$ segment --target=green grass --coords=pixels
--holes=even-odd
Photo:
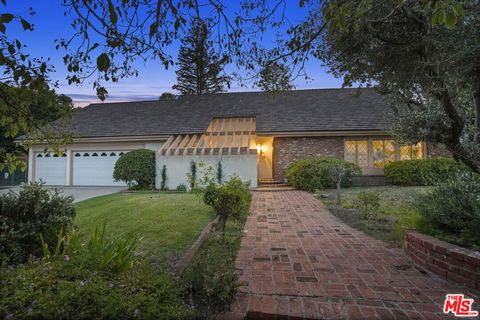
[[[131,233],[135,234],[141,238],[140,248],[146,257],[157,261],[161,261],[170,258],[174,259],[188,248],[196,239],[202,230],[214,217],[213,210],[204,204],[199,197],[194,194],[186,193],[139,192],[135,193],[120,193],[94,198],[77,203],[77,214],[75,222],[79,229],[80,235],[85,236],[92,233],[96,227],[102,227],[106,223],[107,234],[114,236]]]
[[[346,209],[354,209],[356,206],[356,199],[359,192],[378,192],[381,198],[378,213],[372,217],[363,217],[357,213],[336,208],[336,190],[322,190],[319,195],[327,195],[327,198],[320,198],[331,210],[334,214],[338,216],[348,224],[363,231],[368,234],[376,238],[401,244],[402,243],[405,229],[416,229],[420,226],[422,219],[418,212],[412,204],[417,194],[427,191],[430,187],[411,187],[384,186],[380,187],[366,187],[346,188],[342,189],[342,207]]]

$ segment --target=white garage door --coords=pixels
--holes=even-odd
[[[114,166],[116,162],[126,151],[72,151],[73,161],[73,185],[100,186],[125,186],[125,182],[118,182],[114,181],[113,176]]]
[[[66,185],[66,168],[67,164],[66,159],[66,154],[64,153],[60,155],[52,153],[36,153],[35,170],[35,177],[36,181],[43,181],[47,185]]]

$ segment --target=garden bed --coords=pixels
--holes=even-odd
[[[406,229],[415,229],[421,226],[421,216],[413,205],[413,200],[417,194],[428,191],[430,187],[406,187],[384,186],[382,187],[358,187],[342,189],[342,206],[338,207],[336,203],[336,190],[323,190],[317,195],[320,199],[330,210],[333,214],[337,216],[349,225],[362,231],[371,236],[382,240],[391,242],[399,246],[403,244],[404,233]],[[374,192],[378,193],[380,197],[379,206],[377,214],[367,215],[360,214],[356,208],[356,199],[360,192]]]

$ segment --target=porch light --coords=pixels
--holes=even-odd
[[[257,150],[260,155],[263,155],[264,148],[263,144],[259,144],[258,146],[257,144]]]

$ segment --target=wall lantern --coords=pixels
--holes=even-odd
[[[257,150],[260,155],[263,155],[264,148],[263,144],[259,144],[258,146],[257,144]]]

